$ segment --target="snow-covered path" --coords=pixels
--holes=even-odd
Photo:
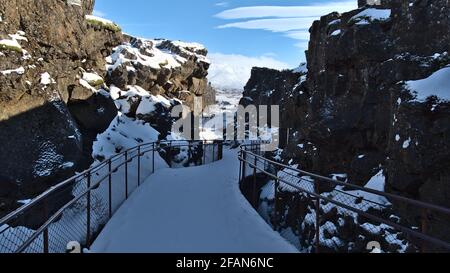
[[[160,169],[145,182],[123,205],[108,224],[92,246],[91,251],[95,252],[156,253],[285,253],[297,252],[296,248],[291,245],[269,226],[250,205],[239,191],[238,178],[239,163],[237,159],[237,150],[224,149],[224,160],[205,166],[180,169]]]

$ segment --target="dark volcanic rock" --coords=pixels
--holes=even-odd
[[[332,13],[315,22],[311,28],[311,41],[307,52],[308,74],[306,81],[298,78],[294,73],[255,69],[243,95],[256,104],[280,104],[282,109],[282,127],[290,129],[290,144],[285,155],[296,158],[306,168],[323,174],[336,173],[348,173],[351,181],[363,185],[382,168],[386,170],[388,186],[412,197],[428,199],[419,195],[420,187],[431,177],[446,176],[450,156],[448,148],[448,103],[444,101],[417,102],[408,90],[404,88],[403,81],[422,79],[450,63],[447,53],[450,49],[449,7],[447,1],[434,1],[432,5],[427,1],[394,1],[383,1],[382,6],[370,7],[375,9],[389,8],[390,16],[375,20],[357,16],[364,8],[342,14]],[[402,144],[410,138],[411,145],[405,150]],[[396,139],[397,134],[401,134],[401,141]],[[276,90],[277,86],[281,86],[281,91]],[[449,202],[439,203],[450,206]]]
[[[311,36],[307,57],[308,74],[306,80],[299,79],[297,84],[289,84],[289,100],[277,92],[267,93],[274,87],[268,87],[267,82],[292,82],[293,75],[276,71],[269,73],[253,73],[245,92],[243,102],[280,104],[282,109],[282,131],[290,141],[283,147],[285,162],[299,163],[302,169],[326,175],[334,173],[346,173],[350,182],[365,186],[369,179],[382,170],[386,177],[386,191],[444,206],[450,207],[450,150],[448,146],[450,133],[450,103],[444,99],[432,97],[420,101],[413,92],[407,88],[405,82],[427,78],[450,64],[448,53],[450,49],[450,7],[448,1],[442,0],[433,1],[391,0],[382,2],[381,6],[366,6],[343,14],[332,13],[315,22],[310,30]],[[404,208],[396,204],[398,210],[404,218],[418,218],[417,208]],[[382,9],[383,16],[376,18],[358,15],[367,8]],[[448,239],[448,235],[434,227],[435,231]]]
[[[90,157],[83,156],[92,145],[80,132],[79,120],[79,112],[75,112],[75,120],[66,103],[77,101],[82,103],[94,95],[92,90],[84,88],[80,83],[83,71],[95,71],[102,76],[105,72],[105,57],[111,54],[113,47],[122,42],[122,33],[90,26],[85,19],[85,15],[92,12],[94,0],[85,0],[81,6],[67,4],[71,1],[49,0],[43,1],[3,0],[0,3],[0,38],[17,43],[14,47],[0,47],[0,113],[0,162],[2,166],[0,170],[0,179],[1,196],[14,200],[31,198],[56,183],[73,174],[75,170],[89,163]],[[104,101],[105,105],[98,107],[107,107],[112,103]],[[111,121],[103,120],[103,124]],[[96,128],[101,130],[103,126]]]
[[[180,100],[192,108],[195,97],[201,97],[205,107],[215,102],[215,91],[208,83],[206,76],[208,75],[209,62],[206,57],[207,51],[204,47],[199,44],[165,40],[149,40],[126,36],[128,41],[116,49],[110,59],[110,66],[106,80],[109,85],[113,85],[123,90],[127,90],[127,86],[137,85],[150,92],[153,96],[162,95],[168,98],[174,98]]]

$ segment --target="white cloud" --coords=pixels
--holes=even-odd
[[[276,32],[285,32],[293,30],[308,29],[316,18],[314,17],[303,17],[301,18],[288,18],[266,19],[259,19],[240,22],[231,23],[219,26],[218,28],[230,28],[253,29],[261,29]]]
[[[300,40],[309,40],[310,36],[310,34],[308,30],[297,30],[295,31],[289,31],[285,33],[285,37],[286,36],[293,39]]]
[[[225,7],[229,6],[229,3],[227,2],[219,2],[215,4],[216,6],[221,7]]]
[[[98,10],[94,10],[93,13],[94,16],[102,17],[106,17],[106,13],[103,12]]]
[[[318,4],[301,6],[252,6],[229,9],[215,15],[215,17],[227,20],[239,20],[241,21],[225,24],[218,26],[219,29],[230,28],[236,28],[254,30],[264,30],[283,34],[285,36],[298,41],[294,45],[306,51],[310,36],[308,30],[314,21],[320,18],[320,16],[336,11],[341,13],[357,8],[357,0],[346,0],[337,2],[333,1]]]
[[[207,56],[212,61],[208,77],[214,87],[225,89],[243,89],[250,77],[252,67],[258,66],[259,67],[265,67],[277,69],[284,69],[289,68],[289,65],[283,62],[276,60],[270,56],[272,54],[267,54],[257,57],[252,57],[234,54],[211,53]]]
[[[280,18],[293,17],[318,17],[335,11],[340,12],[345,12],[357,8],[357,0],[346,0],[348,1],[330,2],[305,6],[257,6],[243,7],[226,10],[216,15],[216,17],[223,19],[244,19],[253,18],[276,17]]]

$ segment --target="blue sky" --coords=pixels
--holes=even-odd
[[[112,20],[121,25],[124,31],[130,34],[147,38],[162,38],[198,42],[204,44],[215,59],[217,55],[221,62],[227,60],[226,56],[232,54],[239,63],[237,56],[248,57],[241,62],[262,66],[271,66],[275,68],[296,67],[305,59],[304,54],[309,36],[308,29],[312,21],[322,15],[335,10],[346,11],[356,7],[357,0],[224,0],[175,0],[163,1],[141,0],[96,0],[95,14]]]

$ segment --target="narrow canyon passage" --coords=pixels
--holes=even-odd
[[[296,248],[290,244],[271,228],[250,205],[240,192],[238,183],[239,163],[236,150],[224,150],[224,160],[204,166],[180,169],[162,169],[153,175],[126,201],[93,244],[91,251],[103,253],[127,252],[164,253],[271,253],[292,253],[297,252]]]

